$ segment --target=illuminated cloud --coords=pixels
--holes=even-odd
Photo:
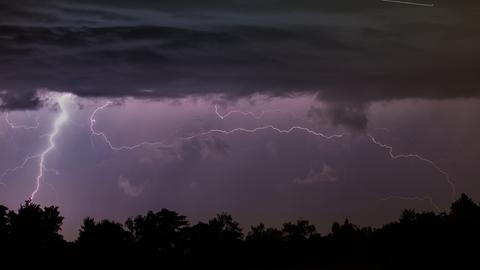
[[[120,189],[124,192],[124,194],[130,197],[136,197],[140,196],[143,192],[144,190],[144,186],[140,184],[136,184],[132,183],[130,179],[127,178],[122,175],[121,174],[118,178],[118,185]]]
[[[322,182],[337,182],[339,179],[336,173],[333,168],[329,166],[326,162],[323,162],[321,168],[317,168],[320,166],[311,166],[309,171],[305,177],[298,177],[293,180],[294,183],[301,184],[308,184],[306,185]]]

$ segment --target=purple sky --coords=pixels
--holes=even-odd
[[[95,132],[104,132],[115,146],[131,146],[143,141],[163,141],[172,147],[146,146],[131,150],[113,151],[101,137],[90,134],[90,116],[95,109],[107,101],[73,98],[68,106],[69,119],[56,139],[56,148],[47,155],[46,163],[47,171],[35,200],[40,203],[58,205],[66,217],[64,233],[70,240],[76,235],[81,219],[88,215],[119,220],[152,209],[169,208],[187,215],[194,221],[203,220],[221,211],[231,212],[245,227],[263,221],[272,226],[301,217],[311,219],[323,233],[328,231],[332,221],[348,217],[359,224],[370,225],[380,224],[392,219],[405,207],[427,210],[436,210],[429,200],[401,200],[395,197],[430,197],[442,210],[449,206],[451,190],[444,177],[428,163],[415,158],[391,159],[387,150],[374,144],[366,135],[371,134],[378,140],[394,147],[394,154],[418,154],[433,161],[452,176],[458,193],[467,192],[475,198],[480,198],[478,182],[480,171],[475,165],[480,153],[480,145],[476,140],[480,133],[474,117],[480,115],[480,101],[460,99],[441,101],[409,100],[373,103],[366,109],[369,123],[365,132],[352,131],[311,116],[311,112],[322,108],[326,105],[311,96],[280,98],[256,97],[230,102],[215,97],[201,98],[168,99],[156,101],[124,99],[96,114]],[[34,126],[37,115],[40,124],[37,130],[12,129],[3,118],[1,123],[2,171],[17,165],[28,155],[41,152],[48,144],[45,134],[51,132],[53,120],[59,115],[58,107],[47,107],[39,111],[9,113],[8,119],[17,125]],[[15,208],[27,198],[34,188],[35,177],[38,171],[38,160],[31,160],[23,169],[7,174],[0,192],[3,204]],[[238,127],[249,129],[270,125],[286,130],[293,126],[300,126],[329,135],[345,133],[343,138],[326,139],[298,130],[285,135],[269,129],[252,133],[240,132],[227,135],[215,133],[184,141],[175,141],[175,138],[186,137],[214,129],[231,130]],[[215,104],[221,116],[233,110],[259,114],[265,112],[260,119],[234,112],[222,120],[215,112]]]
[[[46,166],[34,202],[58,205],[65,218],[64,234],[69,239],[75,239],[81,220],[86,216],[119,220],[150,210],[170,208],[190,217],[192,222],[208,219],[220,211],[230,212],[246,228],[261,221],[273,226],[302,217],[313,221],[321,232],[327,232],[332,221],[348,217],[359,225],[378,225],[398,217],[400,209],[443,210],[452,202],[453,184],[457,195],[464,192],[480,201],[479,173],[480,95],[478,75],[480,68],[480,3],[475,0],[432,0],[433,8],[373,0],[320,1],[316,0],[200,1],[67,0],[35,1],[30,0],[0,1],[0,181],[0,203],[15,209],[34,192],[42,158]],[[62,124],[57,121],[58,133],[54,137],[55,121],[63,114],[57,100],[64,93],[73,94],[62,104],[68,119]],[[90,120],[93,112],[107,102],[113,103],[97,112],[92,133]],[[125,149],[145,141],[164,143]],[[328,139],[316,134],[343,135]],[[243,129],[229,134],[221,133],[237,129]],[[55,144],[50,150],[49,139]]]

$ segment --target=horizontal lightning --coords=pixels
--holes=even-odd
[[[327,139],[341,138],[345,135],[343,134],[326,135],[320,132],[315,131],[303,126],[294,126],[287,129],[282,129],[278,128],[273,125],[268,125],[250,129],[240,127],[229,130],[217,129],[213,129],[195,134],[190,136],[176,138],[177,141],[187,141],[199,137],[217,133],[227,135],[243,132],[244,133],[255,133],[264,130],[271,130],[283,134],[287,134],[297,130]],[[152,146],[173,147],[174,143],[170,144],[160,141],[146,141],[131,145],[115,146],[108,137],[106,133],[95,130],[96,116],[100,111],[105,109],[113,104],[110,100],[103,105],[95,109],[91,115],[90,120],[90,130],[92,135],[99,136],[106,142],[110,149],[115,151],[128,150],[133,150],[141,147]],[[382,143],[377,140],[371,135],[367,135],[375,145],[387,149],[390,157],[393,159],[408,158],[415,158],[427,163],[437,171],[446,177],[446,179],[452,190],[451,197],[453,202],[455,195],[455,185],[451,180],[449,174],[438,166],[436,163],[418,154],[393,154],[393,147]],[[251,116],[257,119],[261,118],[267,111],[263,111],[258,114],[236,110],[230,111],[224,114],[220,113],[217,106],[215,106],[215,113],[222,120],[235,113],[241,114],[247,116]],[[440,209],[433,201],[430,197],[411,197],[391,196],[390,199],[397,198],[395,199],[417,200],[428,200],[437,210]]]
[[[306,132],[307,133],[327,139],[341,138],[345,135],[343,134],[326,135],[320,132],[315,131],[303,126],[294,126],[287,129],[281,129],[276,127],[272,125],[268,125],[264,126],[251,129],[243,128],[236,128],[229,130],[213,129],[190,136],[182,137],[178,137],[174,140],[181,141],[187,141],[196,138],[216,133],[227,135],[235,133],[255,133],[259,131],[266,130],[272,130],[279,133],[283,134],[287,134],[297,130]],[[156,146],[171,147],[175,144],[168,144],[161,141],[155,141],[151,142],[145,141],[134,145],[126,146],[115,146],[104,132],[100,132],[95,130],[94,126],[96,122],[96,116],[98,112],[105,109],[114,103],[109,101],[101,106],[96,108],[91,115],[90,120],[90,130],[93,135],[102,137],[107,144],[111,150],[117,151],[126,150],[133,150],[141,147],[150,146]],[[217,113],[217,115],[222,116]]]
[[[39,191],[41,181],[46,171],[45,161],[48,154],[56,147],[55,140],[61,130],[62,125],[68,120],[68,114],[66,110],[66,101],[71,95],[67,94],[61,96],[57,101],[60,107],[60,113],[54,123],[53,131],[47,135],[49,144],[47,148],[41,153],[37,155],[30,155],[23,160],[20,164],[15,167],[8,169],[0,175],[0,184],[4,184],[4,178],[11,173],[24,168],[31,160],[39,159],[39,168],[38,173],[35,179],[36,186],[30,197],[31,201]],[[218,129],[213,129],[188,136],[175,138],[174,141],[188,141],[200,137],[216,133],[220,134],[229,135],[235,133],[254,133],[265,130],[270,130],[282,134],[288,134],[296,131],[300,131],[329,140],[343,137],[344,133],[338,134],[328,135],[313,130],[303,126],[293,126],[287,129],[283,129],[270,125],[263,126],[250,129],[238,127],[230,130]],[[92,135],[102,137],[111,150],[117,151],[126,150],[133,150],[141,147],[154,146],[173,147],[176,143],[166,143],[162,141],[146,141],[131,145],[127,145],[115,146],[106,133],[95,129],[96,119],[97,114],[114,103],[109,101],[94,110],[90,117],[90,131]],[[433,161],[418,154],[394,154],[393,147],[380,142],[373,135],[367,134],[371,142],[380,147],[388,150],[388,154],[392,159],[411,158],[417,159],[428,164],[438,172],[444,175],[452,191],[451,195],[453,200],[455,196],[455,186],[451,179],[449,174],[441,168]],[[221,115],[219,111],[218,106],[215,106],[215,113],[222,120],[234,114],[240,114],[259,119],[269,112],[286,112],[281,110],[265,110],[259,113],[241,111],[239,110],[233,110]],[[423,197],[390,196],[382,200],[396,199],[407,200],[428,201],[438,212],[441,208],[436,205],[432,198],[427,196]],[[33,126],[19,125],[15,125],[8,117],[7,113],[5,119],[8,125],[12,128],[18,128],[27,130],[37,128],[39,124],[37,119],[37,125]]]
[[[284,113],[287,111],[281,110],[277,110],[279,109],[273,110],[264,110],[259,113],[255,114],[254,112],[248,112],[237,110],[228,111],[227,113],[223,114],[220,113],[216,104],[214,107],[215,108],[215,112],[218,117],[223,120],[233,114],[240,114],[246,116],[250,116],[257,120],[262,118],[265,114],[270,113],[275,113],[277,112]]]

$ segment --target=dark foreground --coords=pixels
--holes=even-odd
[[[79,266],[117,265],[123,268],[176,269],[388,269],[446,269],[458,269],[469,265],[468,269],[479,269],[480,206],[463,194],[460,199],[453,203],[448,213],[436,214],[432,212],[417,213],[412,210],[404,210],[398,221],[387,224],[377,229],[359,227],[346,220],[342,223],[333,223],[331,233],[323,236],[317,233],[315,227],[306,220],[283,224],[282,229],[268,228],[261,224],[244,233],[230,215],[223,213],[205,223],[190,225],[186,217],[165,209],[156,213],[152,212],[129,219],[123,224],[107,220],[97,221],[90,218],[85,219],[76,242],[66,242],[59,233],[63,219],[56,207],[43,207],[27,201],[16,213],[0,205],[0,265],[20,266],[25,265],[48,265],[69,268]]]

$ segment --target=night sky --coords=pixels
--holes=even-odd
[[[444,211],[460,193],[467,193],[476,201],[480,200],[480,124],[480,53],[480,3],[476,0],[423,0],[414,3],[434,4],[430,7],[377,0],[256,0],[167,1],[93,0],[14,1],[0,0],[0,203],[14,209],[29,198],[43,205],[58,205],[65,218],[63,233],[67,239],[75,239],[83,217],[108,218],[120,221],[148,210],[172,209],[190,217],[192,222],[205,220],[220,212],[229,212],[246,228],[262,221],[271,226],[280,226],[284,221],[302,218],[311,220],[321,232],[329,231],[332,221],[347,218],[360,225],[378,225],[393,220],[403,208]]]

